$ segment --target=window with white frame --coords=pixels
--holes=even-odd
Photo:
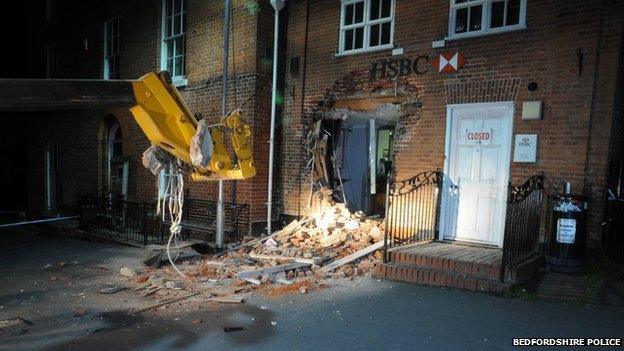
[[[520,29],[525,27],[526,5],[526,0],[451,0],[449,27],[449,37],[459,37],[468,36]]]
[[[395,0],[343,0],[341,6],[340,36],[339,51],[340,54],[354,53],[380,49],[391,48],[393,44],[394,18],[394,4]]]
[[[103,79],[117,79],[120,77],[119,72],[119,45],[120,17],[115,17],[106,21],[104,27],[104,56]]]
[[[186,0],[163,0],[163,12],[162,51],[161,68],[170,72],[175,84],[181,84],[185,82],[185,67],[186,45],[185,41],[186,33]]]

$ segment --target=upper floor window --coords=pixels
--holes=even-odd
[[[120,20],[118,16],[105,22],[104,31],[104,56],[103,79],[117,79],[120,77],[119,72],[119,36]]]
[[[185,67],[186,45],[185,41],[186,31],[186,0],[163,0],[163,29],[162,40],[163,40],[161,60],[161,68],[170,72],[172,76],[174,84],[183,86],[186,82],[185,77],[186,72]]]
[[[457,37],[470,36],[511,30],[525,28],[526,0],[451,0],[450,18],[449,25],[449,37]]]
[[[354,53],[372,50],[391,48],[393,44],[394,18],[394,0],[343,0],[341,6],[340,36],[339,51],[340,54]]]

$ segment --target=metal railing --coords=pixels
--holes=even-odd
[[[503,266],[503,270],[530,257],[538,252],[538,245],[544,199],[544,175],[540,174],[528,178],[523,185],[515,187],[510,184],[508,195],[502,260]]]
[[[387,183],[386,196],[386,208],[384,242],[384,260],[388,261],[388,249],[394,247],[418,242],[434,240],[437,236],[440,210],[442,180],[444,175],[439,171],[428,171],[420,173],[413,177],[402,181],[391,181]]]
[[[146,245],[156,243],[164,243],[166,236],[160,221],[155,216],[155,203],[131,201],[109,197],[91,196],[80,196],[78,200],[79,227],[87,234],[112,240]]]
[[[603,230],[602,245],[605,252],[613,259],[617,261],[624,262],[624,160],[619,159],[615,159],[610,161],[608,176],[608,196],[606,205],[605,218],[603,225]]]
[[[88,235],[92,235],[118,241],[134,243],[144,245],[166,242],[169,234],[169,222],[163,221],[161,216],[156,216],[155,203],[147,201],[141,202],[116,199],[109,196],[80,196],[78,202],[79,226]],[[183,238],[191,237],[202,238],[207,241],[214,241],[216,214],[216,201],[188,198],[184,200],[182,220],[181,225]],[[247,233],[249,225],[249,205],[225,203],[226,239],[231,241],[238,240]]]
[[[606,211],[606,220],[603,225],[604,229],[602,244],[605,251],[609,256],[616,260],[624,262],[624,199],[620,198],[613,198],[608,200]]]
[[[216,231],[216,223],[217,205],[216,201],[196,199],[189,199],[185,199],[183,207],[183,217],[181,225],[187,236],[191,236],[195,237],[199,234],[205,234],[205,241],[213,242]],[[249,205],[244,203],[239,203],[235,204],[228,202],[224,203],[225,211],[225,228],[226,240],[231,241],[240,240],[249,231],[250,211]]]

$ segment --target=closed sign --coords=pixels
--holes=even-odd
[[[467,135],[467,140],[474,141],[484,141],[491,140],[492,136],[492,132],[468,132]]]

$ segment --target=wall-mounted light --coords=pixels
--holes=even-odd
[[[527,101],[523,102],[522,113],[522,120],[538,120],[542,118],[542,101]]]
[[[83,40],[83,45],[84,51],[88,51],[89,50],[88,43],[88,39],[86,36]]]

